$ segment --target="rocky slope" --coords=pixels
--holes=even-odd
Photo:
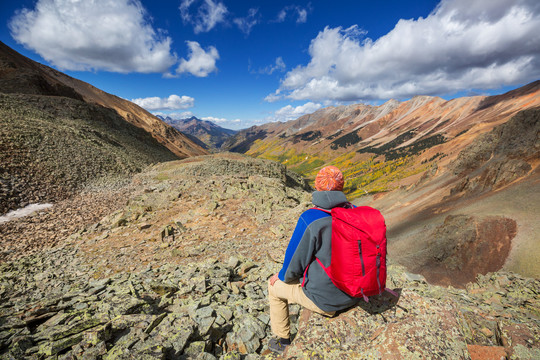
[[[195,117],[177,120],[169,117],[159,117],[164,121],[184,133],[193,136],[208,147],[215,149],[219,149],[223,144],[226,141],[238,131],[223,128],[210,121],[205,120],[201,120]]]
[[[207,152],[189,140],[182,134],[132,103],[105,93],[91,86],[24,57],[0,42],[0,214],[33,202],[51,202],[66,198],[93,181],[100,181],[105,177],[125,176],[141,170],[149,164],[203,154]]]
[[[114,110],[125,121],[148,132],[161,144],[167,148],[179,158],[205,154],[206,152],[190,140],[183,134],[132,102],[128,101],[107,93],[89,84],[69,76],[46,66],[33,61],[21,55],[1,42],[0,43],[0,92],[52,96],[68,97]]]
[[[332,164],[343,170],[346,179],[345,190],[358,205],[369,205],[383,210],[391,233],[390,250],[401,255],[396,261],[412,270],[423,274],[429,281],[444,285],[463,286],[481,273],[503,269],[514,271],[527,276],[540,277],[540,266],[535,259],[540,255],[540,224],[534,215],[540,213],[539,199],[540,129],[540,80],[498,96],[462,98],[449,101],[431,97],[417,97],[405,102],[390,101],[380,106],[354,105],[326,108],[286,123],[268,124],[239,132],[229,144],[233,149],[254,156],[276,160],[312,179],[320,168]]]
[[[127,176],[141,170],[152,163],[177,159],[174,154],[160,144],[145,131],[125,121],[113,110],[66,97],[53,97],[37,95],[15,94],[0,94],[0,214],[24,206],[29,203],[57,201],[70,196],[87,184],[107,178]]]
[[[58,242],[56,247],[0,264],[0,359],[129,359],[275,359],[265,347],[270,335],[266,287],[266,279],[279,269],[289,237],[299,214],[310,206],[310,194],[302,180],[278,164],[231,154],[220,154],[157,165],[136,176],[124,199],[126,205]],[[401,266],[390,265],[388,286],[398,291],[399,299],[388,294],[327,319],[291,306],[295,339],[283,358],[310,359],[316,358],[341,359],[365,358],[386,359],[440,358],[469,359],[478,355],[501,354],[512,360],[539,357],[540,318],[539,281],[510,273],[493,273],[478,277],[464,289],[446,288],[427,284],[422,276],[407,273]],[[21,223],[29,220],[24,218],[13,221]],[[398,256],[390,253],[391,263]]]

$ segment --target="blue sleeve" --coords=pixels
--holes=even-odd
[[[319,210],[310,209],[303,213],[300,217],[298,221],[285,253],[285,256],[282,268],[278,274],[279,279],[285,282],[301,279],[304,271],[311,261],[315,252],[314,236],[309,229],[309,225],[315,221],[323,217],[330,216],[326,213]]]

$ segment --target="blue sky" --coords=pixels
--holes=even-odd
[[[179,118],[192,116],[214,121],[223,127],[237,129],[272,121],[290,120],[323,107],[358,102],[379,104],[391,98],[404,100],[416,95],[434,95],[446,98],[477,94],[496,94],[540,79],[540,2],[536,0],[472,0],[307,1],[147,0],[25,0],[0,2],[0,40],[24,55],[55,68],[113,94],[135,102],[152,112]]]

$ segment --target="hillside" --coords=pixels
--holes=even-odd
[[[238,131],[223,128],[210,121],[205,120],[201,120],[195,117],[179,120],[168,117],[159,117],[164,121],[184,133],[194,137],[207,146],[214,149],[218,149],[233,135]]]
[[[126,355],[138,359],[277,359],[266,347],[270,334],[266,280],[280,268],[288,241],[300,213],[310,207],[311,194],[300,179],[278,163],[234,154],[220,154],[158,164],[135,176],[119,209],[65,237],[52,249],[42,249],[28,257],[28,248],[18,248],[18,255],[0,265],[0,359],[69,358],[122,358]],[[426,358],[474,359],[497,355],[513,359],[532,359],[538,357],[540,325],[539,281],[508,272],[499,272],[477,277],[463,289],[430,285],[422,277],[394,264],[400,253],[390,251],[388,285],[399,293],[399,298],[385,295],[341,313],[331,320],[290,305],[294,341],[282,359],[409,359]],[[21,226],[41,219],[47,223],[47,212],[57,211],[53,208],[32,218],[13,220]],[[32,233],[23,233],[22,237],[33,237]]]
[[[68,197],[85,186],[106,177],[125,176],[139,171],[150,164],[207,153],[204,149],[196,145],[184,135],[130,102],[105,93],[91,86],[24,57],[0,42],[0,214],[36,202],[49,202]]]
[[[71,77],[42,64],[33,61],[19,54],[4,44],[0,42],[0,92],[70,97],[88,103],[98,105],[115,110],[123,119],[131,124],[143,129],[149,133],[160,143],[166,147],[179,158],[203,154],[207,153],[181,133],[137,105],[131,102],[105,92],[89,84]]]
[[[540,255],[540,224],[537,217],[540,212],[540,172],[538,166],[540,162],[540,108],[521,111],[508,121],[477,137],[448,164],[447,168],[434,166],[412,182],[390,192],[359,198],[355,203],[375,206],[384,212],[388,224],[390,250],[402,254],[399,262],[413,271],[421,272],[430,281],[445,284],[461,284],[472,280],[478,272],[483,273],[504,268],[527,276],[540,277],[540,265],[537,260]]]

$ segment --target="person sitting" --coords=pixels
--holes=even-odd
[[[283,265],[280,271],[272,276],[268,282],[268,293],[270,308],[270,322],[272,332],[275,337],[269,340],[268,349],[281,354],[290,343],[290,326],[288,304],[296,303],[312,311],[328,317],[334,316],[335,312],[358,304],[359,298],[350,296],[336,287],[325,271],[315,259],[319,259],[325,266],[329,266],[331,259],[331,246],[332,218],[328,213],[315,209],[310,209],[301,214],[286,250]],[[344,179],[340,170],[334,166],[327,166],[319,171],[315,180],[315,186],[316,190],[313,194],[312,202],[316,207],[329,210],[335,207],[351,207],[343,191]]]

